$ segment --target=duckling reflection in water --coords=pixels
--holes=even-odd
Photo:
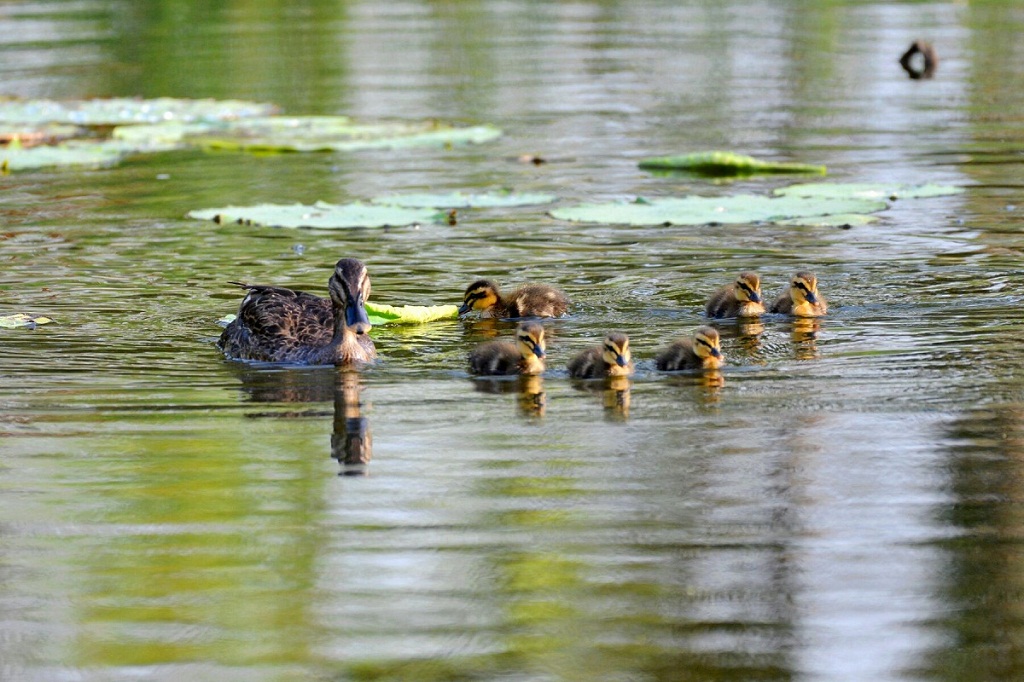
[[[529,317],[560,317],[566,313],[568,306],[568,300],[564,293],[550,286],[541,284],[526,284],[507,295],[502,295],[494,281],[482,279],[471,284],[465,291],[463,303],[458,312],[461,317],[473,311],[478,312],[481,318],[495,318],[510,319]]]
[[[522,322],[517,326],[515,334],[515,343],[501,340],[489,341],[481,344],[470,353],[469,362],[471,370],[474,374],[488,376],[541,374],[545,368],[545,343],[543,326],[536,322]]]
[[[813,318],[801,317],[792,319],[791,337],[794,347],[795,357],[800,360],[809,360],[818,358],[820,354],[816,342],[820,329],[820,320]]]
[[[816,276],[808,271],[799,271],[793,275],[788,286],[784,292],[774,300],[770,308],[770,312],[792,315],[798,317],[813,317],[824,316],[827,312],[827,301],[818,293]]]
[[[372,456],[372,436],[367,418],[361,415],[361,378],[357,372],[346,371],[338,379],[334,396],[334,416],[331,443],[332,456],[337,459],[342,468],[339,475],[364,475]]]
[[[248,291],[240,305],[237,317],[226,327],[217,344],[230,359],[303,364],[330,364],[343,365],[355,362],[373,360],[376,356],[374,345],[368,334],[371,327],[364,304],[370,294],[370,280],[365,265],[356,259],[346,258],[338,261],[328,284],[330,300],[299,291],[285,288],[232,282]]]
[[[757,273],[750,271],[741,272],[734,282],[720,288],[713,293],[706,305],[706,313],[708,317],[715,318],[737,317],[744,318],[757,317],[766,311],[762,300],[760,278]]]
[[[612,332],[605,337],[601,345],[590,348],[580,353],[569,361],[568,366],[570,377],[580,379],[601,378],[611,376],[627,376],[632,374],[634,370],[629,345],[629,340],[626,334],[619,332]]]
[[[516,394],[518,410],[521,415],[529,417],[543,417],[546,410],[546,393],[544,388],[542,376],[533,374],[522,374],[510,381],[508,377],[479,377],[473,380],[474,389],[480,392],[494,394]]]
[[[661,371],[671,371],[695,369],[716,369],[722,366],[724,362],[724,356],[720,349],[720,340],[718,332],[713,328],[704,326],[698,329],[692,338],[685,338],[675,341],[656,356],[656,368]]]

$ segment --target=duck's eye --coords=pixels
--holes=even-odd
[[[737,281],[737,286],[749,294],[753,293],[752,287],[745,282],[741,281]]]
[[[796,281],[791,285],[802,290],[805,292],[810,293],[809,287],[805,282],[801,281]]]
[[[696,341],[710,349],[714,348],[713,344],[703,337],[696,337]]]

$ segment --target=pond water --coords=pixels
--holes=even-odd
[[[375,2],[241,3],[13,0],[0,4],[0,81],[5,95],[63,98],[118,95],[236,98],[278,103],[286,112],[495,124],[506,131],[500,141],[475,147],[270,156],[192,152],[139,156],[108,170],[14,173],[0,179],[0,312],[48,314],[57,324],[0,333],[0,680],[329,679],[686,680],[986,680],[1024,677],[1024,531],[1024,372],[1020,227],[1024,93],[1024,8],[1017,3],[806,2]],[[283,230],[188,221],[189,209],[268,202],[345,202],[395,192],[515,190],[553,192],[562,204],[633,197],[765,193],[793,179],[759,177],[727,184],[642,172],[638,158],[723,148],[775,159],[828,164],[830,180],[951,184],[968,188],[958,196],[894,202],[875,224],[847,229],[766,225],[631,228],[558,222],[538,207],[460,211],[458,224],[351,231]],[[467,349],[513,326],[475,321],[373,329],[382,362],[353,374],[325,368],[252,367],[225,361],[214,345],[219,318],[238,309],[238,279],[323,292],[335,260],[348,255],[367,262],[377,303],[453,304],[476,277],[555,283],[575,300],[571,316],[549,323],[549,372],[537,381],[478,381],[467,374]],[[768,316],[761,327],[718,324],[728,362],[719,380],[654,372],[656,349],[701,324],[705,297],[744,268],[758,269],[770,295],[800,266],[815,270],[832,313],[814,324]],[[614,328],[630,334],[639,370],[626,387],[573,383],[564,370],[566,359]],[[896,61],[915,38],[933,41],[941,59],[933,80],[909,80]]]

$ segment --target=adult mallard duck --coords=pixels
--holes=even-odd
[[[757,317],[765,312],[760,289],[760,277],[756,272],[746,271],[739,274],[735,282],[722,287],[713,293],[706,306],[706,313],[708,317],[716,318],[729,317]]]
[[[480,375],[514,375],[518,374],[529,375],[541,374],[544,370],[545,346],[543,326],[536,322],[522,322],[517,327],[515,334],[515,342],[499,340],[489,341],[479,345],[469,354],[469,362],[472,373]]]
[[[601,346],[596,346],[583,351],[569,361],[568,370],[571,377],[580,379],[601,378],[611,376],[627,376],[633,373],[634,366],[631,360],[629,345],[629,340],[626,334],[618,332],[612,332],[605,337]]]
[[[720,340],[718,332],[710,327],[700,327],[692,338],[685,338],[675,341],[656,356],[656,366],[659,371],[671,371],[693,369],[718,369],[724,362],[724,356],[720,349]]]
[[[827,312],[827,301],[818,293],[816,276],[812,273],[807,271],[799,271],[793,275],[787,288],[782,294],[775,299],[770,308],[771,313],[779,313],[802,317],[813,317],[824,316]]]
[[[541,284],[526,284],[507,295],[501,295],[496,284],[492,280],[481,279],[471,284],[465,291],[463,304],[458,310],[460,316],[476,310],[482,318],[496,318],[511,319],[529,317],[559,317],[567,312],[568,300],[564,293],[553,287]]]
[[[370,294],[370,280],[365,265],[357,259],[346,258],[338,261],[328,284],[330,300],[303,292],[284,288],[231,282],[248,290],[240,305],[237,318],[230,323],[221,335],[218,345],[229,358],[251,361],[341,365],[359,361],[368,361],[377,357],[374,344],[367,334],[371,327],[364,304]]]

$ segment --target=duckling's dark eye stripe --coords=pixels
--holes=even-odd
[[[702,344],[707,347],[713,349],[714,347],[712,344],[703,338],[697,338],[696,341],[701,344]]]
[[[810,293],[809,287],[803,282],[794,282],[793,285],[794,286],[801,289],[806,292]]]
[[[753,289],[749,285],[744,282],[737,282],[738,286],[745,291],[751,294],[753,294]]]

